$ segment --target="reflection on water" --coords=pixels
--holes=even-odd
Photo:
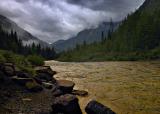
[[[89,101],[89,100],[94,99],[106,105],[119,114],[160,114],[160,61],[146,62],[107,62],[73,63],[68,63],[52,61],[49,61],[45,64],[51,66],[53,70],[57,71],[58,73],[55,77],[59,79],[67,79],[72,80],[76,83],[76,87],[75,88],[79,89],[86,90],[90,93],[88,97],[82,98],[80,98],[80,103],[83,110],[84,108]]]

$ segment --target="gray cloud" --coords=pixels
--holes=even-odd
[[[53,42],[60,39],[66,39],[75,35],[80,31],[87,28],[95,27],[100,23],[104,21],[108,21],[111,17],[115,22],[122,19],[129,13],[137,8],[142,4],[144,0],[90,0],[1,0],[0,9],[0,13],[16,22],[18,25],[30,32],[34,35],[38,37],[42,40],[49,42]]]

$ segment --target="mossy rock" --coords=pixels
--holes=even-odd
[[[2,65],[4,73],[8,76],[14,76],[15,74],[15,68],[13,63],[5,63]]]
[[[31,92],[39,92],[43,90],[44,89],[40,86],[42,85],[40,85],[34,81],[32,82],[27,82],[25,86],[26,86],[27,90],[29,90]]]
[[[11,78],[14,82],[18,84],[23,86],[27,84],[28,83],[32,83],[34,80],[31,78],[22,78],[15,76]]]
[[[43,82],[42,81],[42,85],[47,89],[52,89],[53,85],[54,84]]]

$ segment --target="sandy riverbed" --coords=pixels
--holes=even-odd
[[[58,79],[65,79],[72,80],[76,83],[76,87],[75,88],[79,89],[86,90],[89,92],[89,96],[84,98],[80,98],[80,104],[83,110],[86,105],[91,99],[94,99],[102,103],[111,108],[116,112],[119,114],[160,114],[160,61],[146,62],[99,62],[77,63],[70,63],[51,61],[46,61],[46,65],[50,65],[52,69],[58,72],[58,73],[55,77]]]

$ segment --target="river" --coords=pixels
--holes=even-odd
[[[53,70],[57,71],[57,74],[54,76],[58,79],[66,79],[74,81],[76,84],[75,89],[85,90],[89,92],[89,96],[87,97],[79,97],[79,101],[82,109],[84,112],[84,109],[88,102],[93,99],[96,100],[109,107],[114,111],[119,114],[160,114],[160,61],[140,62],[78,62],[64,62],[50,61],[46,61],[45,65],[50,65]]]

